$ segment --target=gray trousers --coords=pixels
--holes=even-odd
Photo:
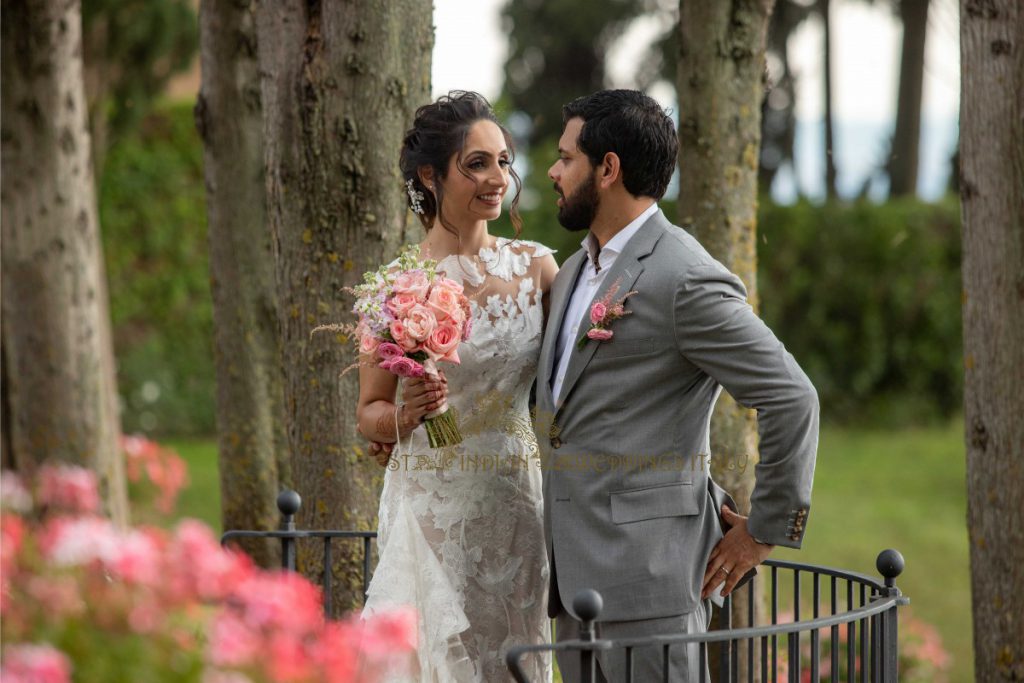
[[[599,622],[595,624],[596,637],[600,639],[617,639],[669,634],[706,632],[710,621],[712,608],[710,600],[702,600],[694,611],[686,614],[647,620],[616,622]],[[696,643],[688,646],[676,645],[670,648],[670,680],[674,683],[699,683],[710,680],[706,665],[702,677],[699,668],[699,650]],[[633,680],[637,683],[663,680],[663,649],[659,645],[633,649]],[[598,683],[619,683],[625,680],[625,649],[617,648],[610,651],[598,651],[595,659],[597,664],[595,678]],[[564,683],[576,683],[580,681],[580,651],[557,651],[557,660]],[[556,618],[556,638],[558,642],[578,639],[580,623],[563,611]]]

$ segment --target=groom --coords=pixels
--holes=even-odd
[[[565,106],[558,159],[548,172],[558,194],[559,222],[570,231],[587,231],[580,249],[565,262],[553,285],[538,374],[537,399],[537,435],[546,468],[544,482],[545,528],[551,571],[549,610],[561,641],[578,637],[578,625],[570,603],[579,589],[594,588],[602,594],[605,604],[597,628],[601,639],[707,630],[711,596],[720,588],[725,595],[777,545],[800,547],[808,511],[818,435],[818,404],[815,390],[790,354],[747,304],[743,283],[710,256],[690,234],[671,224],[658,207],[676,164],[677,138],[672,121],[654,100],[636,91],[612,90],[581,97]],[[707,465],[711,411],[722,388],[758,414],[760,453],[749,518],[738,515],[728,495],[710,479]],[[700,681],[696,648],[673,647],[672,681]],[[661,649],[651,647],[634,651],[635,680],[660,680]],[[623,679],[624,653],[620,650],[598,653],[599,675],[610,682]],[[565,681],[578,680],[578,651],[558,654]],[[606,312],[621,302],[625,315],[611,320]],[[596,319],[604,332],[588,337]],[[747,454],[722,453],[716,457],[741,458]]]

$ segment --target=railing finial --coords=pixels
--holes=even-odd
[[[285,517],[294,516],[301,506],[301,496],[295,491],[289,489],[285,489],[278,495],[276,503],[279,510]]]
[[[885,579],[885,585],[892,588],[895,584],[895,580],[903,571],[905,566],[905,562],[901,553],[894,549],[886,549],[879,554],[876,560],[876,567],[878,571]]]

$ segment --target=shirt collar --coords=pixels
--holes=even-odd
[[[615,258],[625,247],[628,242],[639,230],[646,221],[659,209],[656,201],[609,240],[603,248],[599,248],[597,240],[589,230],[581,245],[587,253],[591,265],[599,272],[608,268],[614,262]]]

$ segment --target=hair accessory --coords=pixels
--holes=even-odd
[[[415,213],[421,215],[425,213],[421,203],[424,198],[424,194],[421,192],[415,189],[413,179],[407,179],[406,184],[406,188],[409,199],[411,210]]]

